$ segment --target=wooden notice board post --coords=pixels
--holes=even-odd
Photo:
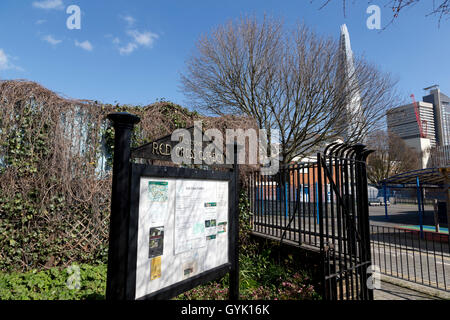
[[[125,299],[125,277],[127,270],[126,260],[129,216],[130,167],[131,141],[131,135],[135,124],[139,122],[140,118],[134,115],[125,113],[116,113],[108,115],[108,119],[112,121],[114,127],[115,133],[112,186],[111,209],[109,236],[106,300],[121,300]]]

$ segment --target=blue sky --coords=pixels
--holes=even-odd
[[[150,104],[161,97],[189,107],[179,89],[180,74],[183,70],[186,60],[193,51],[195,43],[202,33],[206,33],[218,25],[247,14],[261,17],[265,14],[283,18],[288,26],[303,20],[321,34],[338,38],[340,25],[346,23],[349,29],[353,51],[357,54],[363,54],[370,61],[399,80],[398,88],[406,100],[412,92],[420,99],[424,93],[423,88],[438,83],[444,93],[450,94],[450,20],[442,22],[439,29],[437,17],[425,17],[432,7],[432,1],[424,0],[420,4],[401,13],[400,17],[384,31],[370,30],[366,27],[368,1],[350,1],[345,17],[340,0],[336,0],[324,9],[318,10],[323,0],[284,0],[273,1],[239,0],[224,1],[206,0],[178,1],[110,0],[0,0],[0,79],[26,79],[35,81],[52,90],[67,97],[96,100],[107,103],[134,104]],[[82,10],[80,30],[69,30],[66,26],[67,15],[66,8],[70,5],[78,5]],[[392,15],[391,9],[385,6],[387,0],[373,1],[382,8],[381,20],[383,25],[389,22]]]

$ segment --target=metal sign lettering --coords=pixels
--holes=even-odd
[[[223,154],[217,154],[213,152],[204,152],[207,145],[213,143],[211,139],[207,136],[207,141],[202,141],[201,146],[196,145],[194,140],[191,140],[191,144],[189,145],[179,141],[171,141],[171,135],[167,135],[156,140],[135,148],[131,150],[131,158],[137,158],[153,160],[173,161],[172,154],[174,151],[174,157],[181,158],[185,157],[194,160],[199,159],[205,162],[213,163],[215,165],[221,165],[225,164],[225,158]],[[186,129],[192,136],[195,127],[193,126]]]

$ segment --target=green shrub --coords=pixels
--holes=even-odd
[[[100,265],[94,266],[83,264],[78,266],[80,273],[80,288],[69,289],[69,285],[73,284],[70,280],[74,273],[68,268],[53,268],[41,271],[34,270],[24,273],[18,272],[0,273],[0,300],[71,300],[104,299],[106,287],[106,265]],[[242,299],[271,300],[279,300],[284,299],[293,300],[316,299],[320,298],[314,290],[309,276],[300,272],[294,272],[287,266],[278,264],[269,257],[270,252],[266,252],[259,256],[252,256],[240,255],[240,293]],[[180,295],[175,299],[182,300],[221,300],[228,299],[228,288],[229,280],[227,275],[221,279],[195,288]]]
[[[305,273],[293,270],[286,264],[280,264],[270,258],[270,251],[266,250],[262,255],[254,255],[256,256],[244,255],[240,255],[240,295],[241,299],[252,300],[303,300],[320,299],[320,296],[316,293],[312,284],[311,277]],[[178,296],[176,299],[181,300],[223,300],[228,299],[228,276],[224,276],[221,280],[211,282],[205,285],[197,287]]]
[[[0,300],[73,300],[96,299],[104,299],[106,287],[106,265],[91,266],[91,265],[82,264],[78,265],[80,278],[80,288],[75,288],[76,281],[72,282],[76,274],[69,268],[53,268],[41,271],[34,270],[24,273],[20,272],[0,273]]]

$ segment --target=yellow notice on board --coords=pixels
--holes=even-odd
[[[150,280],[154,280],[160,278],[161,276],[161,256],[160,256],[153,258],[151,261],[151,275]]]

